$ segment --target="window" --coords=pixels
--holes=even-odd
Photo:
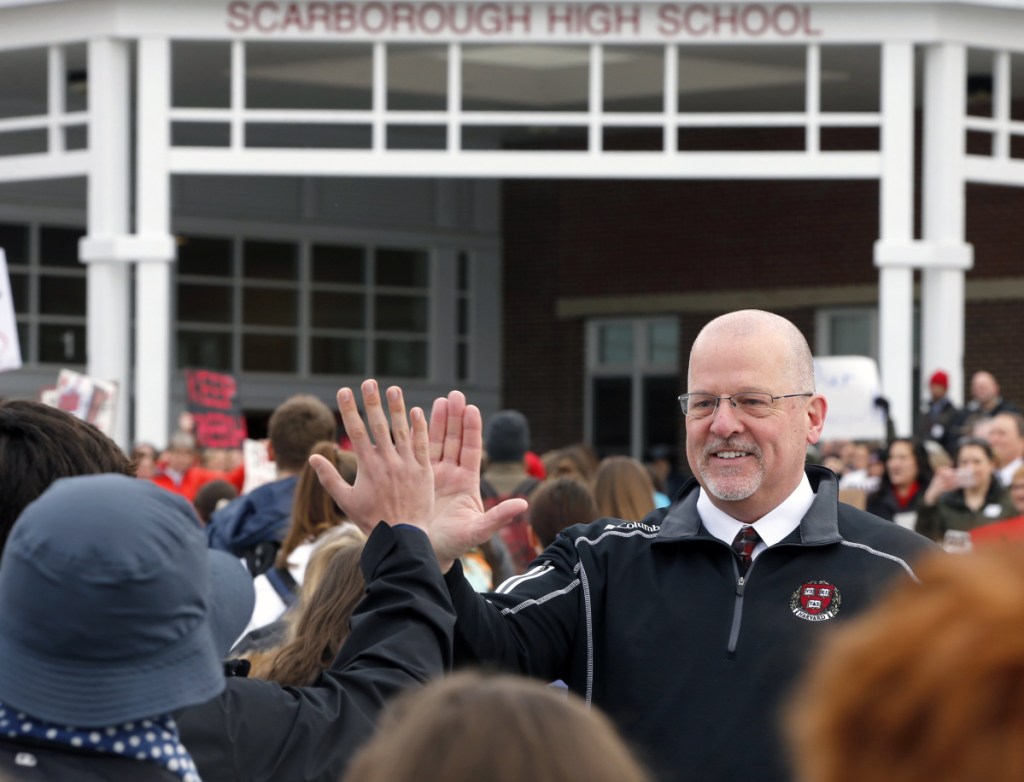
[[[458,382],[470,379],[470,358],[469,354],[470,346],[469,341],[471,312],[470,285],[470,261],[467,253],[459,252],[457,258],[456,314],[455,361],[455,378]]]
[[[0,223],[0,246],[5,250],[10,278],[21,352],[25,364],[51,364],[70,367],[83,367],[86,362],[86,269],[78,260],[78,242],[85,231],[76,227],[14,223]]]
[[[822,356],[849,355],[864,355],[878,360],[878,318],[877,309],[870,307],[849,307],[818,310],[816,317],[816,335],[815,354]]]
[[[187,236],[179,239],[177,291],[177,366],[200,367],[230,372],[367,376],[375,374],[404,378],[428,378],[430,371],[431,254],[427,249],[298,242],[271,239]],[[468,323],[459,337],[468,341]]]
[[[640,318],[636,319],[598,320],[590,322],[587,329],[587,438],[602,457],[611,454],[627,454],[642,459],[653,445],[674,445],[678,440],[680,415],[676,398],[680,392],[678,361],[678,322],[672,318]]]

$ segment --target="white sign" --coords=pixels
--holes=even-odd
[[[865,440],[884,441],[886,437],[886,417],[883,409],[875,401],[881,396],[879,374],[876,362],[872,358],[861,356],[833,356],[814,359],[816,391],[828,401],[828,410],[821,440]]]
[[[110,436],[113,428],[117,388],[115,383],[96,379],[69,369],[62,369],[58,376],[56,387],[41,393],[41,401],[66,412],[97,427],[100,431]]]
[[[22,361],[10,283],[4,250],[0,247],[0,371],[12,370],[21,368]]]
[[[268,441],[262,440],[244,439],[243,444],[243,455],[245,471],[244,485],[242,493],[246,494],[261,485],[268,483],[277,479],[277,472],[276,463],[270,458],[268,448]]]

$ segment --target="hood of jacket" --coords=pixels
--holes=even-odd
[[[211,548],[228,551],[240,556],[243,551],[267,540],[281,541],[289,524],[297,477],[291,476],[261,486],[238,498],[213,514],[207,529]]]

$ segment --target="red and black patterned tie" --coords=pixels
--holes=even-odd
[[[739,557],[739,567],[741,575],[745,575],[749,568],[752,561],[752,553],[760,539],[758,534],[754,527],[749,526],[743,526],[736,536],[732,544],[733,549]]]

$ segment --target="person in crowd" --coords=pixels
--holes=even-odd
[[[0,574],[0,775],[4,780],[77,779],[199,780],[193,760],[182,742],[172,712],[216,697],[225,687],[221,659],[252,608],[252,582],[236,558],[210,550],[187,501],[152,484],[119,474],[74,476],[56,481],[22,512],[9,537]]]
[[[592,487],[597,468],[598,461],[589,447],[581,443],[568,446],[545,454],[544,461],[549,478],[571,477],[581,481]]]
[[[521,677],[466,672],[453,675],[399,699],[382,720],[376,735],[357,755],[344,777],[344,782],[512,782],[560,782],[575,779],[591,782],[650,782],[650,778],[606,716],[587,705],[578,697]],[[458,746],[453,750],[451,739],[458,736]]]
[[[915,434],[919,440],[932,440],[943,446],[951,455],[955,449],[956,436],[953,425],[959,410],[948,395],[949,383],[948,374],[942,370],[935,370],[929,378],[929,399],[923,406],[915,428]]]
[[[1014,474],[1024,463],[1024,416],[1018,413],[1003,412],[993,416],[988,425],[987,438],[992,448],[997,464],[997,475],[1002,486],[1008,487]]]
[[[859,441],[846,444],[843,450],[845,466],[839,482],[840,489],[854,489],[869,493],[877,489],[879,484],[882,470],[881,460],[877,458],[873,444],[868,442]],[[879,468],[873,471],[873,467]]]
[[[204,484],[197,492],[193,501],[193,505],[200,520],[204,526],[208,524],[214,512],[227,504],[238,496],[238,489],[227,480],[217,479]]]
[[[523,508],[524,502],[516,499],[482,514],[457,512],[468,494],[478,493],[483,428],[477,407],[449,407],[445,399],[434,405],[430,429],[441,432],[442,448],[428,440],[423,411],[412,409],[410,429],[400,388],[389,390],[393,442],[375,381],[362,385],[369,423],[387,441],[372,445],[349,388],[339,391],[339,406],[357,444],[354,450],[363,466],[357,485],[333,486],[350,516],[370,535],[360,564],[368,587],[354,614],[349,642],[313,687],[284,689],[273,683],[232,677],[217,697],[174,713],[180,739],[203,779],[304,779],[310,782],[336,782],[354,750],[367,739],[385,700],[450,668],[454,614],[440,574],[431,568],[436,556],[422,531],[440,520],[456,522],[472,538],[487,538]],[[132,465],[114,442],[94,428],[57,409],[29,401],[0,404],[0,488],[6,501],[1,510],[17,513],[57,479],[69,475],[111,472],[133,475]],[[18,779],[12,769],[41,778],[20,748],[0,759],[0,778]],[[218,649],[227,648],[236,633],[231,626],[214,621]],[[141,765],[114,778],[145,779]],[[77,772],[42,775],[42,779],[88,778]],[[26,628],[19,627],[1,640],[22,638]],[[197,603],[189,613],[198,624],[203,607]],[[53,638],[39,639],[39,649],[51,649]],[[62,701],[70,698],[71,688],[56,691]],[[380,520],[404,522],[393,528]]]
[[[812,355],[805,338],[791,322],[771,313],[747,310],[718,317],[702,328],[690,351],[687,392],[680,400],[685,417],[687,454],[694,476],[669,509],[656,510],[641,521],[602,520],[564,531],[522,578],[512,580],[484,599],[463,579],[457,557],[482,538],[476,523],[483,506],[470,481],[430,528],[431,541],[458,615],[454,646],[459,665],[489,664],[549,681],[562,680],[586,701],[607,711],[660,779],[789,780],[776,721],[777,709],[819,641],[831,628],[864,610],[895,581],[913,577],[915,558],[937,547],[913,532],[837,502],[838,485],[832,472],[804,463],[807,447],[819,439],[827,412],[826,399],[815,391]],[[465,398],[454,392],[448,398],[449,419],[458,423]],[[448,433],[431,422],[431,454],[443,449]],[[344,494],[325,484],[343,507]]]
[[[974,528],[970,532],[972,545],[993,543],[1002,544],[1008,541],[1014,541],[1024,538],[1024,466],[1017,469],[1010,481],[1008,491],[1016,513],[1013,517]]]
[[[643,465],[635,458],[624,456],[610,456],[601,461],[596,474],[594,484],[594,495],[600,516],[629,520],[640,520],[655,509],[654,488],[649,475]]]
[[[1002,397],[1000,385],[992,373],[984,370],[976,372],[972,377],[970,386],[971,398],[951,422],[951,430],[947,436],[947,446],[952,446],[953,452],[961,439],[974,436],[974,427],[978,422],[993,418],[1000,413],[1007,412],[1022,413],[1019,408]]]
[[[995,457],[988,441],[969,438],[961,441],[956,452],[956,466],[938,470],[927,487],[918,510],[917,531],[942,544],[950,551],[959,551],[970,547],[970,531],[974,528],[1016,515],[1010,496],[995,475]]]
[[[600,517],[592,490],[584,483],[574,478],[558,478],[545,481],[534,493],[530,500],[530,522],[540,551],[553,543],[558,533],[572,525],[589,523]]]
[[[841,628],[816,651],[811,668],[787,711],[791,754],[800,782],[863,782],[867,780],[898,780],[902,782],[932,782],[937,779],[1008,781],[1024,778],[1024,674],[1024,549],[1015,545],[990,547],[966,557],[935,557],[919,567],[920,584],[902,586],[873,610]]]
[[[166,490],[180,495],[193,502],[198,491],[201,487],[213,480],[223,480],[228,477],[225,473],[205,468],[197,463],[198,453],[194,436],[188,432],[178,431],[173,434],[152,479],[157,485]]]
[[[450,668],[455,617],[427,535],[422,534],[438,523],[457,525],[469,537],[484,541],[524,508],[525,502],[515,498],[481,514],[479,504],[479,480],[482,449],[482,422],[478,408],[449,405],[446,399],[435,403],[428,429],[423,411],[416,407],[407,413],[400,388],[387,389],[388,416],[375,380],[365,380],[361,389],[367,422],[361,419],[352,390],[343,387],[338,394],[339,409],[360,468],[354,483],[349,485],[325,457],[310,456],[319,477],[351,521],[369,535],[360,562],[367,589],[352,616],[349,635],[338,654],[312,687],[295,688],[237,676],[228,679],[224,693],[203,704],[186,708],[176,715],[181,737],[204,780],[304,780],[308,782],[337,782],[354,749],[366,741],[385,701],[409,686],[420,684]],[[478,501],[470,514],[466,494]]]
[[[310,558],[299,601],[284,619],[285,629],[280,645],[261,651],[252,651],[244,655],[252,665],[248,676],[290,686],[312,685],[320,674],[332,663],[349,632],[349,622],[365,588],[365,581],[359,568],[359,564],[366,538],[354,525],[346,524],[326,530],[320,537]]]
[[[336,422],[333,414],[323,402],[310,394],[299,394],[288,398],[273,411],[268,423],[269,451],[277,469],[277,479],[241,496],[224,508],[214,513],[207,528],[211,547],[227,551],[245,559],[254,577],[264,572],[272,566],[289,523],[298,473],[306,462],[312,448],[318,442],[335,440]]]
[[[917,517],[917,509],[932,478],[932,471],[923,445],[920,441],[909,438],[897,438],[889,443],[884,456],[884,472],[878,489],[867,497],[866,511],[889,521],[898,521],[904,526],[914,529]]]
[[[275,559],[274,566],[254,578],[256,604],[245,632],[248,633],[276,622],[297,599],[310,557],[320,537],[329,530],[346,521],[345,513],[339,508],[332,497],[324,491],[312,467],[307,463],[299,472],[293,503],[290,525]],[[354,453],[342,451],[331,441],[322,441],[311,448],[311,454],[317,454],[330,461],[349,484],[354,483],[357,473],[357,461]]]
[[[116,443],[94,426],[56,408],[39,402],[24,400],[0,401],[0,498],[0,555],[15,521],[27,505],[37,498],[52,483],[60,478],[89,474],[114,473],[131,476],[136,474],[134,465]]]
[[[487,456],[487,465],[482,474],[481,493],[485,503],[489,505],[514,497],[528,499],[541,481],[527,472],[525,458],[530,446],[530,433],[529,424],[525,416],[517,410],[502,410],[495,414],[488,424],[485,434],[485,448]],[[512,572],[495,572],[493,582],[498,585],[509,576],[523,572],[535,555],[529,536],[529,515],[528,511],[501,530],[501,539],[511,558]]]
[[[675,496],[687,480],[678,470],[676,464],[676,450],[672,446],[664,445],[656,445],[651,447],[648,454],[649,458],[647,463],[649,467],[657,477],[655,484],[658,489],[666,494],[669,499]]]
[[[138,442],[133,447],[130,454],[130,458],[134,467],[136,476],[142,479],[151,479],[156,475],[158,453],[155,446],[147,442]]]

